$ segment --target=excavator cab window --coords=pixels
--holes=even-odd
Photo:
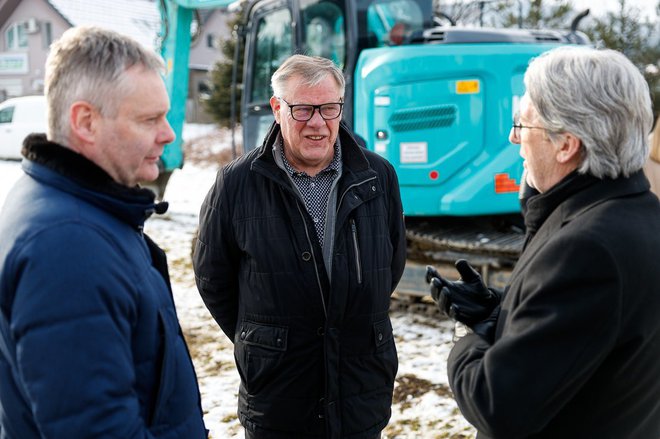
[[[271,96],[270,80],[273,73],[293,51],[293,43],[291,31],[291,13],[285,9],[280,9],[258,18],[255,42],[252,84],[250,102],[268,102]]]
[[[303,22],[303,45],[306,54],[324,57],[330,59],[343,69],[345,62],[345,47],[346,43],[345,28],[345,14],[339,2],[324,0],[320,1],[316,0],[301,1],[301,10]]]
[[[358,26],[358,50],[404,44],[413,33],[418,33],[433,26],[433,0],[354,0],[356,7]]]
[[[420,31],[424,29],[424,18],[421,10],[417,2],[413,0],[376,0],[367,8],[367,25],[369,34],[372,35],[373,42],[376,47],[381,47],[389,45],[400,45],[404,43],[406,37],[415,31]]]

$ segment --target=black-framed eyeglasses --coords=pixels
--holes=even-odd
[[[514,132],[514,136],[515,138],[519,138],[521,133],[521,129],[525,128],[528,129],[539,129],[546,130],[548,129],[544,127],[530,126],[522,125],[520,122],[520,118],[519,114],[515,114],[513,118],[513,121],[512,128]]]
[[[290,104],[280,96],[276,98],[286,103],[290,110],[290,113],[293,119],[297,121],[304,122],[309,121],[313,116],[316,109],[324,120],[332,120],[338,118],[341,114],[344,103],[342,102],[338,102],[326,103],[318,105],[304,104]]]

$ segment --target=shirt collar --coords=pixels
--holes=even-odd
[[[278,151],[280,156],[282,165],[289,175],[294,176],[309,176],[307,173],[298,171],[294,169],[287,159],[284,153],[283,140],[280,134],[278,141],[275,144],[276,156]],[[339,172],[341,168],[341,151],[339,138],[338,136],[334,146],[334,154],[332,160],[327,167],[320,171],[319,174],[330,172]]]

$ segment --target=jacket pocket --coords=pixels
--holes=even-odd
[[[272,384],[277,376],[278,370],[287,349],[288,337],[288,327],[269,325],[248,321],[244,321],[241,325],[236,347],[237,353],[237,358],[241,362],[240,367],[243,371],[244,383],[248,393],[254,395],[261,392],[264,388]]]
[[[287,340],[288,336],[288,328],[261,324],[247,321],[242,324],[239,337],[244,344],[250,346],[258,346],[267,349],[271,349],[277,351],[286,351]]]
[[[374,339],[376,347],[379,348],[384,345],[393,338],[393,330],[390,319],[389,318],[373,323]]]
[[[389,317],[373,323],[375,350],[374,357],[379,365],[379,370],[381,371],[382,385],[387,388],[391,397],[394,380],[398,369],[398,359],[396,347],[394,340],[392,324]]]

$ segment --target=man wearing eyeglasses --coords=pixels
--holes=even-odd
[[[193,260],[197,285],[206,304],[219,326],[234,344],[236,364],[241,378],[237,413],[248,438],[300,439],[323,438],[376,439],[389,420],[397,359],[389,313],[390,296],[402,275],[406,254],[403,215],[397,178],[392,166],[383,158],[361,147],[340,120],[344,95],[344,77],[331,60],[294,54],[274,74],[271,82],[274,94],[270,101],[275,120],[262,146],[221,169],[201,209],[200,230]]]
[[[648,84],[633,64],[619,52],[581,47],[565,47],[543,54],[531,63],[524,77],[526,91],[509,137],[512,143],[519,144],[526,171],[526,183],[537,191],[526,202],[525,219],[527,240],[504,294],[487,288],[466,261],[456,262],[461,279],[452,283],[429,269],[432,295],[447,314],[471,329],[455,343],[448,360],[448,379],[462,413],[479,431],[478,438],[554,438],[645,439],[660,438],[660,271],[656,263],[660,250],[660,205],[641,169],[648,155],[647,137],[653,123]]]

